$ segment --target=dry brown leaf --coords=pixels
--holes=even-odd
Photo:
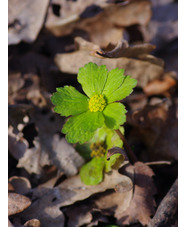
[[[58,5],[60,6],[60,14],[57,18],[52,12],[52,5],[49,11],[49,15],[46,22],[46,27],[57,36],[63,36],[71,33],[75,29],[80,29],[85,31],[90,35],[90,40],[102,46],[106,46],[110,41],[115,43],[122,38],[123,28],[121,27],[137,24],[145,25],[149,22],[151,15],[150,2],[146,0],[138,1],[127,4],[121,5],[117,4],[113,5],[105,2],[107,1],[86,1],[86,5],[83,0],[80,0],[76,2],[58,1]]]
[[[162,94],[166,92],[168,90],[173,87],[177,84],[176,80],[174,79],[176,75],[176,72],[169,72],[165,73],[162,79],[163,80],[157,79],[152,81],[143,88],[144,91],[146,95],[150,96],[153,95]]]
[[[29,227],[40,227],[41,225],[39,220],[37,219],[32,219],[28,221],[24,224],[24,226]]]
[[[80,67],[82,67],[89,62],[93,62],[97,64],[97,65],[101,65],[103,64],[107,66],[108,70],[110,70],[114,68],[121,68],[125,69],[125,74],[130,75],[134,78],[138,80],[138,87],[142,87],[146,86],[149,82],[160,77],[163,72],[163,67],[145,61],[127,58],[109,59],[110,58],[100,59],[89,55],[89,51],[84,50],[80,50],[72,53],[61,54],[57,54],[55,58],[56,65],[57,65],[60,70],[60,71],[73,74],[77,74]]]
[[[26,210],[21,214],[21,216],[24,221],[32,219],[38,219],[40,222],[42,227],[63,227],[64,225],[65,218],[63,214],[58,207],[58,206],[53,205],[53,200],[54,196],[50,194],[48,195],[43,195],[43,198],[40,199],[32,203],[32,205]]]
[[[21,0],[10,0],[8,5],[9,19],[8,17],[9,30],[8,28],[9,36],[9,44],[16,44],[20,42],[20,41],[33,42],[36,38],[42,26],[45,19],[45,16],[46,12],[49,2],[49,0],[42,0],[44,1],[35,0],[31,1],[33,2]]]
[[[15,193],[13,193],[9,192],[8,195],[8,214],[9,216],[15,214],[19,213],[26,209],[27,208],[31,205],[31,201],[28,197]]]
[[[89,202],[88,206],[87,204],[80,204],[71,206],[65,211],[65,215],[67,215],[69,221],[68,222],[68,227],[78,227],[83,225],[88,224],[90,223],[93,217],[92,216],[91,212],[92,208],[92,206]]]
[[[134,194],[129,207],[124,212],[118,213],[115,215],[117,219],[117,223],[120,225],[124,225],[133,223],[137,221],[138,221],[143,225],[147,225],[150,220],[150,216],[154,214],[155,210],[155,201],[153,196],[155,195],[156,191],[155,186],[153,182],[152,177],[154,174],[151,168],[145,165],[144,163],[140,162],[136,162],[134,165],[134,172],[135,176],[134,181]]]
[[[11,183],[11,184],[14,188],[15,192],[19,194],[25,195],[30,191],[31,187],[30,181],[27,178],[19,176],[13,176],[9,178],[9,183]]]
[[[146,55],[153,51],[156,47],[154,45],[146,43],[138,44],[136,44],[129,46],[128,42],[125,40],[120,40],[112,50],[108,51],[104,51],[102,50],[101,52],[97,51],[98,54],[104,57],[111,58],[127,57],[129,58],[133,57],[137,57],[141,55]]]
[[[79,175],[71,177],[67,179],[53,189],[48,191],[49,194],[53,194],[53,197],[56,198],[56,199],[53,204],[59,207],[64,206],[70,205],[77,201],[83,200],[91,196],[91,195],[96,193],[105,191],[105,190],[114,188],[118,185],[123,182],[131,184],[131,181],[129,177],[119,174],[117,170],[113,170],[111,174],[105,174],[104,181],[97,185],[93,186],[88,186],[84,184],[81,180]],[[46,188],[38,188],[34,190],[33,194],[33,198],[36,198],[43,194],[44,189],[46,193]]]

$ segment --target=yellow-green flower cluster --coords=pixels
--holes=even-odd
[[[93,143],[90,145],[91,151],[92,149],[91,156],[92,157],[104,157],[104,156],[106,152],[105,144],[102,142],[95,142],[97,143]]]
[[[91,112],[94,112],[103,111],[106,105],[106,101],[103,95],[101,94],[97,94],[99,95],[95,95],[90,98],[89,103],[89,108]]]

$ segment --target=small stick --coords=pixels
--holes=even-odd
[[[135,154],[133,152],[126,139],[119,129],[118,129],[114,131],[116,131],[116,132],[119,136],[122,141],[123,141],[124,145],[124,149],[125,149],[128,156],[132,164],[135,164],[133,163],[137,162],[137,158]]]
[[[168,223],[172,217],[176,214],[178,203],[178,179],[176,179],[174,183],[166,195],[161,202],[154,216],[148,225],[148,227],[154,227],[169,226]]]
[[[171,162],[169,161],[155,161],[153,162],[146,162],[143,164],[148,165],[163,165],[164,164],[171,165]]]

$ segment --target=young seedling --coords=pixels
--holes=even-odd
[[[62,133],[66,134],[66,138],[69,143],[89,144],[88,145],[91,151],[92,160],[83,166],[80,171],[81,178],[84,183],[92,185],[100,183],[103,178],[103,171],[109,172],[112,166],[116,163],[119,154],[113,155],[115,156],[108,161],[106,159],[107,150],[115,146],[123,147],[123,144],[120,138],[117,134],[115,130],[121,129],[122,132],[121,124],[122,126],[126,120],[126,110],[124,105],[118,101],[122,100],[132,92],[137,83],[137,81],[129,76],[124,76],[124,70],[116,68],[108,71],[105,65],[98,66],[94,63],[90,62],[79,69],[77,80],[81,85],[85,95],[81,93],[71,86],[66,86],[55,89],[58,90],[51,97],[52,102],[55,106],[54,111],[62,116],[69,117],[64,125],[62,129]]]

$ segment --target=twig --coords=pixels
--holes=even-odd
[[[119,129],[117,129],[116,132],[119,136],[121,140],[122,140],[124,144],[124,148],[132,164],[135,164],[133,163],[137,162],[137,158],[135,154],[133,152],[131,148],[126,139]]]
[[[171,162],[169,161],[155,161],[153,162],[147,162],[143,164],[148,165],[163,165],[164,164],[171,165]]]
[[[168,223],[170,220],[175,214],[177,210],[178,200],[178,179],[176,179],[176,180],[172,186],[169,191],[163,199],[160,204],[154,216],[148,225],[148,227],[156,227],[169,226]]]

